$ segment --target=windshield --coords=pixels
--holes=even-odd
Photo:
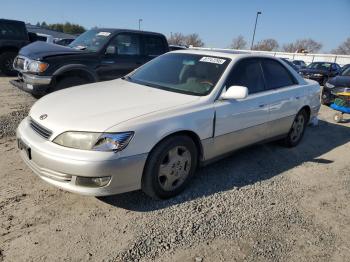
[[[344,70],[341,74],[343,76],[350,76],[350,67],[348,67],[348,68]]]
[[[155,59],[141,67],[132,74],[128,75],[125,79],[126,80],[169,91],[183,93],[192,95],[203,96],[209,94],[219,80],[230,61],[230,59],[201,55],[178,53],[169,53]]]
[[[105,45],[109,38],[111,34],[110,32],[106,32],[102,30],[90,30],[82,34],[72,42],[72,43],[68,46],[76,49],[92,51],[95,52]]]
[[[312,69],[327,70],[329,70],[331,66],[331,63],[315,62],[307,66],[307,68]]]

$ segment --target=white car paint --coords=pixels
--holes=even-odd
[[[310,118],[315,117],[320,107],[319,97],[320,93],[320,86],[315,81],[306,81],[286,64],[280,60],[300,84],[253,94],[244,99],[232,100],[220,100],[227,75],[238,60],[250,57],[263,57],[276,58],[268,56],[193,50],[175,52],[219,57],[232,60],[210,94],[202,97],[176,93],[148,87],[120,79],[111,81],[91,84],[68,89],[48,95],[41,99],[32,107],[28,118],[24,119],[17,130],[17,137],[31,148],[32,160],[28,159],[22,150],[21,154],[24,160],[41,178],[54,185],[69,191],[89,195],[107,195],[140,189],[143,170],[149,153],[162,139],[179,131],[189,131],[197,137],[203,149],[201,161],[209,161],[228,152],[263,140],[287,134],[297,113],[305,106],[310,109]],[[135,134],[128,146],[120,152],[99,152],[74,149],[61,146],[52,142],[56,136],[67,131],[120,132],[133,131]],[[75,184],[76,177],[90,177],[111,176],[112,180],[108,185],[100,188],[88,188]],[[28,123],[31,119],[53,132],[52,136],[46,140],[35,133]],[[42,121],[39,117],[46,113],[48,117]],[[66,181],[61,177],[67,177]]]

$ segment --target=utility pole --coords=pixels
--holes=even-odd
[[[138,22],[139,27],[139,31],[141,31],[141,23],[143,20],[144,19],[139,19]]]
[[[256,15],[256,17],[254,29],[252,40],[251,44],[251,48],[250,48],[252,51],[254,42],[256,30],[258,18],[259,15],[263,13],[260,11],[258,11]]]

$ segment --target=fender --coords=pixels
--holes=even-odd
[[[78,70],[86,72],[90,79],[94,82],[100,81],[99,80],[97,75],[96,72],[95,72],[85,65],[81,64],[68,64],[70,65],[65,65],[56,70],[53,74],[54,78],[55,77],[74,70]]]

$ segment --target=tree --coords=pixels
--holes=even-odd
[[[193,34],[185,35],[181,33],[173,33],[175,34],[171,34],[170,38],[168,38],[168,43],[171,45],[180,45],[184,46],[185,45],[189,46],[191,45],[196,47],[200,47],[204,46],[204,44],[200,38],[198,34],[194,33]]]
[[[185,45],[185,36],[181,33],[173,33],[175,34],[171,34],[170,38],[168,38],[168,43],[171,45]]]
[[[265,39],[258,42],[257,44],[253,46],[253,50],[269,51],[273,51],[277,50],[279,46],[278,42],[274,39],[270,38],[271,39]]]
[[[288,52],[302,52],[302,50],[304,50],[311,53],[315,53],[319,51],[322,47],[322,43],[316,41],[310,38],[306,39],[301,39],[297,40],[293,43],[290,43],[283,45],[282,50]]]
[[[194,33],[193,34],[187,35],[185,38],[185,43],[187,46],[202,47],[204,46],[204,44],[200,38],[198,34]]]
[[[247,45],[247,43],[242,35],[239,35],[239,36],[233,39],[231,44],[230,47],[230,48],[235,49],[245,49]]]
[[[333,50],[332,49],[332,53],[336,54],[349,55],[350,55],[350,37],[346,39],[340,46]]]
[[[86,31],[86,30],[84,27],[77,24],[74,24],[67,22],[63,24],[64,23],[47,24],[45,21],[40,23],[39,22],[36,24],[43,28],[48,29],[54,30],[59,32],[63,32],[69,34],[80,34]]]

